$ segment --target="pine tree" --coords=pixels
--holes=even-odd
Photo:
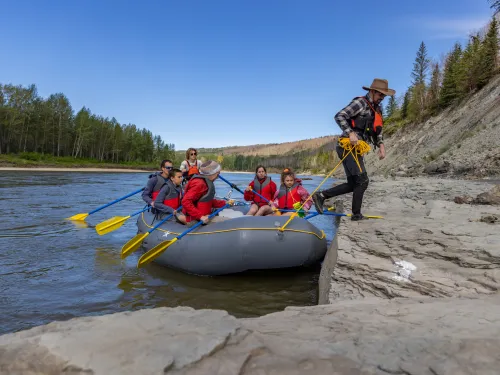
[[[427,50],[424,42],[422,41],[417,52],[411,75],[413,80],[411,84],[415,86],[421,84],[425,84],[430,64],[430,61],[427,56]]]
[[[438,63],[434,63],[432,68],[432,72],[431,79],[428,92],[428,98],[427,102],[428,110],[431,114],[434,114],[438,108],[440,91],[441,79],[441,72],[440,67]]]
[[[495,14],[500,13],[500,0],[489,0],[489,1],[491,4],[490,8],[494,9]]]
[[[484,87],[495,74],[497,70],[499,47],[498,26],[498,22],[494,16],[490,23],[488,31],[481,45],[478,71],[479,69],[478,85],[477,83],[478,88]]]
[[[477,34],[470,37],[469,41],[457,66],[456,73],[456,78],[458,93],[459,97],[463,97],[474,91],[477,87],[480,74],[480,54],[481,40],[479,34]]]
[[[439,105],[444,108],[450,105],[453,101],[457,99],[459,95],[457,77],[457,66],[461,58],[462,52],[461,45],[458,43],[456,43],[452,51],[448,54],[444,68],[442,88],[441,88],[439,100]]]
[[[408,117],[408,113],[409,105],[411,98],[411,92],[412,88],[410,87],[406,92],[404,96],[403,103],[401,109],[401,116],[404,120],[405,119]]]
[[[398,107],[397,102],[394,96],[390,96],[387,106],[386,110],[386,114],[388,118],[389,118],[393,117],[396,113],[398,109]]]

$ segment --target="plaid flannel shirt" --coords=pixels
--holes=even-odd
[[[372,110],[363,98],[355,98],[344,108],[337,113],[334,118],[336,122],[342,130],[342,134],[341,137],[348,137],[350,132],[353,131],[351,124],[351,119],[359,115],[364,115],[368,116],[373,115]],[[378,111],[378,106],[374,104],[368,92],[364,97],[369,100],[373,107]],[[382,131],[377,137],[377,146],[383,143],[383,136]]]

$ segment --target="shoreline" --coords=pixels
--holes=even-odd
[[[154,169],[149,170],[141,169],[125,168],[83,167],[4,167],[0,166],[0,171],[24,171],[47,172],[90,172],[113,173],[151,173],[157,171]],[[246,174],[252,174],[253,172],[221,170],[221,173]],[[297,173],[297,176],[311,176],[324,177],[326,174],[311,174],[306,172],[304,173]]]
[[[108,173],[112,172],[133,173],[151,173],[153,170],[148,170],[112,168],[92,168],[86,167],[80,168],[76,167],[72,168],[66,167],[0,167],[0,171],[25,171],[48,172],[99,172]]]

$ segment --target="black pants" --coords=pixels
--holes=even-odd
[[[359,167],[354,157],[351,152],[342,162],[347,178],[347,182],[321,192],[326,199],[340,195],[341,195],[353,192],[352,207],[352,215],[361,214],[361,209],[364,193],[368,186],[369,182],[364,163],[363,157],[358,155]],[[339,145],[337,145],[336,150],[340,159],[342,159],[346,151]]]

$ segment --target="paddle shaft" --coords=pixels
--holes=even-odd
[[[225,178],[220,175],[219,174],[219,178],[223,181],[229,185],[233,188],[240,192],[240,193],[244,195],[244,192],[239,189],[235,184],[231,183],[225,179]],[[270,203],[270,201],[266,198],[261,195],[252,189],[251,191],[255,194],[263,199],[267,202]]]
[[[174,214],[172,213],[165,218],[160,221],[152,228],[147,232],[149,234],[156,229],[165,222],[172,217],[173,217]],[[179,206],[176,210],[177,211],[181,209],[182,207],[183,206]]]
[[[177,236],[177,240],[179,240],[184,236],[196,228],[205,223],[201,222],[203,221],[199,221],[198,223],[194,225],[190,228],[184,232]],[[224,209],[231,206],[228,204],[226,204],[226,205],[218,209],[208,216],[208,219],[211,219]]]
[[[103,209],[121,201],[140,192],[144,190],[144,188],[141,188],[120,198],[117,199],[107,204],[97,208],[94,210],[88,213],[90,215],[99,211]]]

